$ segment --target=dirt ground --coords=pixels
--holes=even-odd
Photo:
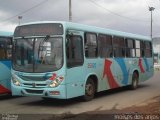
[[[135,112],[145,114],[159,114],[160,116],[160,96],[156,96],[158,97],[155,97],[150,100],[146,103],[145,104],[143,103],[137,106],[132,106],[128,108],[126,108],[122,110],[119,111],[122,112],[128,112],[126,111],[131,112]]]
[[[96,110],[83,113],[79,114],[66,113],[57,115],[48,114],[42,115],[36,114],[38,115],[23,115],[19,115],[18,118],[13,120],[160,120],[160,95],[153,98],[147,100],[142,103],[136,105],[121,109],[116,109],[118,108],[114,107],[110,110],[102,110],[96,109]],[[8,114],[4,115],[1,116],[0,119],[2,118],[2,120],[11,120],[9,119],[5,119],[8,118]],[[14,118],[17,116],[13,114],[15,116],[10,115],[9,118]]]
[[[160,96],[157,96],[153,98],[146,101],[143,102],[145,103],[141,103],[137,105],[132,106],[127,108],[121,109],[114,109],[114,108],[111,110],[97,111],[93,111],[89,113],[99,113],[103,114],[108,113],[108,114],[117,113],[132,113],[147,114],[159,114],[160,116]]]
[[[58,120],[160,120],[160,96],[157,96],[155,97],[137,105],[132,106],[127,108],[122,109],[118,109],[114,108],[110,110],[96,111],[92,111],[84,113],[78,114],[77,115],[75,114],[67,113],[59,116],[55,116],[49,120],[55,119]]]

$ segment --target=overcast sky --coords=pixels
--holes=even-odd
[[[78,23],[90,25],[107,28],[116,30],[149,36],[150,34],[150,15],[151,15],[148,9],[149,6],[152,6],[156,8],[153,12],[153,36],[155,37],[160,36],[160,0],[72,0],[72,21]],[[0,31],[4,30],[13,31],[18,24],[18,16],[22,16],[21,24],[23,23],[37,21],[46,21],[50,20],[57,21],[68,21],[68,1],[70,0],[0,0]]]

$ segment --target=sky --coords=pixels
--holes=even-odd
[[[154,7],[155,9],[153,12],[153,37],[160,37],[160,0],[72,0],[72,21],[78,23],[89,25],[106,28],[110,29],[138,34],[143,35],[150,36],[151,12],[149,11],[149,7]],[[68,21],[69,17],[68,13],[69,5],[69,0],[0,0],[0,31],[14,31],[15,27],[20,23],[21,24],[30,22],[41,21]],[[22,16],[21,20],[18,19],[18,16]]]

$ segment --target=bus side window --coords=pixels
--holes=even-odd
[[[140,41],[140,45],[141,53],[141,57],[144,57],[145,56],[144,49],[144,42],[142,41]]]
[[[7,55],[7,59],[11,59],[12,55],[12,38],[8,38],[7,43],[6,49],[7,49],[6,53]]]
[[[140,41],[139,40],[135,40],[135,45],[136,53],[136,57],[141,57],[140,46]]]
[[[145,57],[148,58],[152,57],[152,46],[151,42],[147,41],[144,42],[145,46],[144,53],[145,53]]]
[[[119,37],[115,36],[113,38],[113,47],[114,53],[114,57],[125,57],[125,42],[123,37]]]
[[[0,40],[0,59],[5,59],[5,46],[4,42],[1,42]]]
[[[74,35],[70,35],[72,36],[67,37],[68,39],[66,47],[66,51],[67,63],[67,67],[72,67],[79,66],[83,64],[83,46],[82,37],[80,36]]]
[[[0,59],[5,59],[5,51],[4,50],[0,48]]]
[[[134,41],[135,40],[127,38],[126,41],[126,57],[131,58],[136,56],[135,50],[135,46]]]
[[[88,58],[96,58],[98,54],[97,43],[97,37],[95,33],[86,33],[85,36],[85,56]]]
[[[0,59],[5,60],[11,59],[12,52],[10,51],[12,51],[12,47],[11,38],[7,37],[2,38],[4,37],[0,38]]]
[[[100,34],[98,36],[98,46],[99,56],[102,58],[108,58],[113,57],[113,53],[112,42],[112,36]]]

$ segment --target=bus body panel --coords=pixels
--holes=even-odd
[[[138,71],[140,81],[138,82],[142,82],[153,76],[153,70],[152,66],[153,62],[152,59],[148,59],[147,61],[148,63],[146,63],[144,58],[140,66],[139,62],[141,59],[142,58],[138,58],[127,60],[126,59],[128,58],[120,58],[116,59],[111,59],[99,60],[95,60],[91,59],[87,61],[86,59],[86,62],[82,70],[82,67],[81,70],[77,69],[79,71],[76,71],[73,69],[72,68],[70,74],[68,73],[69,78],[65,78],[68,80],[69,80],[72,78],[74,78],[74,75],[77,76],[77,79],[72,81],[70,86],[73,86],[68,89],[67,90],[67,98],[70,98],[74,96],[76,97],[79,96],[84,95],[85,90],[85,86],[82,91],[82,86],[84,86],[88,78],[93,75],[97,76],[98,80],[97,92],[125,86],[130,85],[132,82],[132,78],[133,72]],[[147,70],[148,66],[147,64],[149,64],[151,65],[149,71],[148,68]],[[84,75],[81,71],[85,70]],[[69,87],[67,84],[67,88]],[[80,82],[78,81],[83,80]],[[110,63],[112,64],[107,64]],[[143,70],[144,68],[144,72]]]
[[[11,40],[13,33],[11,32],[0,31],[0,39],[1,37],[0,42],[1,40],[0,44],[1,48],[0,49],[0,94],[12,93],[11,92],[11,60],[9,59],[4,58],[5,54],[4,53],[6,52],[6,48],[4,52],[4,45],[6,45],[6,37],[9,41],[10,39],[10,45],[12,42]]]
[[[77,66],[79,67],[68,68],[66,71],[66,77],[65,75],[66,83],[66,88],[67,98],[70,98],[80,96],[84,94],[84,76],[83,76],[85,72],[85,69],[84,71],[83,66]]]
[[[12,88],[12,95],[15,96],[36,96],[47,97],[54,98],[63,99],[67,99],[65,90],[66,88],[66,86],[64,85],[60,85],[54,89],[52,88],[31,88],[18,86],[18,87],[16,86],[12,83],[11,82]],[[60,91],[59,95],[55,95],[57,94],[53,92],[58,92],[56,91]]]
[[[48,82],[51,82],[47,80],[48,76],[50,78],[54,74],[56,74],[58,76],[65,76],[65,72],[62,66],[62,69],[58,71],[45,73],[29,73],[19,72],[12,70],[12,75],[19,81],[21,85],[19,86],[15,86],[12,81],[11,87],[12,91],[12,95],[21,96],[36,96],[49,97],[53,98],[52,97],[61,99],[65,99],[67,98],[66,94],[66,90],[65,79],[62,83],[62,84],[55,88],[48,87]],[[37,77],[44,80],[39,81],[38,82],[36,77]],[[35,77],[36,79],[31,81],[27,79],[30,78],[30,80],[33,76],[33,80]],[[58,92],[57,91],[59,92],[58,96],[56,93],[54,94],[54,92]],[[53,93],[54,95],[52,95]]]
[[[11,86],[10,86],[11,72],[11,61],[1,61],[0,64],[0,70],[1,68],[0,75],[1,73],[0,82],[0,86],[1,84],[0,89],[0,94],[3,93],[10,93]]]

